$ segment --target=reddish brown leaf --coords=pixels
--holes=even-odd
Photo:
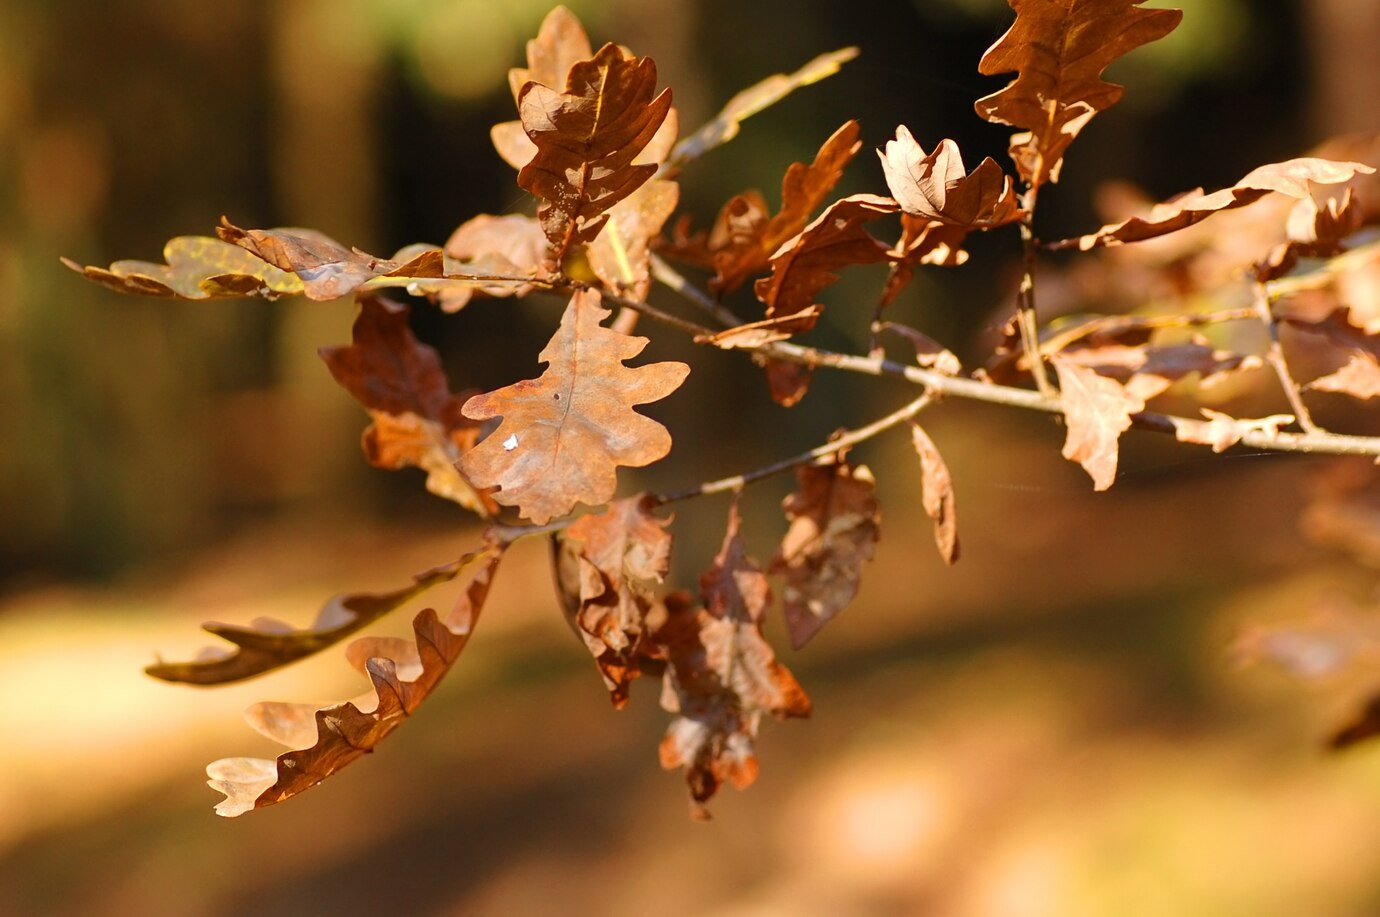
[[[1212,446],[1214,452],[1220,453],[1234,445],[1250,432],[1263,432],[1273,435],[1278,434],[1280,427],[1290,425],[1296,420],[1293,415],[1285,414],[1271,415],[1267,417],[1239,419],[1208,408],[1200,408],[1201,412],[1209,420],[1199,421],[1185,418],[1177,420],[1175,424],[1176,440]]]
[[[536,37],[526,43],[528,67],[509,69],[508,82],[515,102],[519,101],[522,88],[529,80],[556,89],[564,88],[570,70],[576,63],[593,57],[593,50],[583,26],[570,10],[563,6],[557,6],[546,15]],[[536,148],[524,131],[520,120],[496,124],[491,130],[491,138],[501,157],[515,169],[522,169],[536,153]]]
[[[961,247],[971,229],[901,212],[902,236],[887,254],[893,264],[878,307],[885,310],[910,283],[917,265],[958,266],[968,261],[968,253]]]
[[[791,524],[771,565],[772,572],[784,575],[783,613],[794,649],[799,649],[853,600],[859,588],[863,564],[871,559],[879,535],[880,515],[874,495],[875,481],[866,466],[854,466],[842,461],[824,466],[803,466],[797,471],[798,489],[786,498],[782,507]]]
[[[623,335],[600,325],[609,314],[595,290],[574,294],[557,331],[538,357],[549,366],[541,377],[470,398],[463,406],[464,415],[474,420],[503,419],[495,432],[460,459],[462,472],[477,487],[500,487],[493,497],[501,504],[515,507],[537,525],[569,512],[578,501],[597,506],[608,501],[616,491],[616,466],[644,466],[668,454],[672,440],[662,425],[633,411],[633,406],[663,399],[679,386],[690,370],[680,362],[663,362],[632,368],[622,364],[645,348],[646,338]]]
[[[370,464],[392,470],[415,466],[428,472],[427,489],[485,517],[495,509],[492,499],[474,489],[458,474],[454,463],[475,444],[480,427],[459,413],[466,396],[451,394],[438,352],[414,338],[408,323],[409,308],[374,296],[361,296],[361,310],[353,328],[353,342],[347,346],[322,349],[321,354],[335,380],[368,409],[374,422],[364,433],[362,446]]]
[[[794,363],[768,359],[763,362],[767,380],[769,392],[774,401],[784,407],[792,407],[800,401],[808,391],[813,375],[813,369]]]
[[[438,278],[444,275],[443,257],[439,249],[423,246],[404,249],[405,261],[383,259],[346,248],[323,234],[309,229],[243,230],[223,218],[216,231],[222,240],[237,245],[274,267],[296,274],[301,281],[305,295],[314,300],[332,300],[349,294],[377,278]]]
[[[135,260],[116,261],[108,268],[90,266],[84,267],[67,258],[60,259],[66,266],[95,282],[122,293],[198,300],[223,297],[256,295],[270,300],[302,292],[303,284],[295,275],[278,269],[236,246],[211,237],[181,236],[168,241],[163,250],[167,265]]]
[[[369,751],[414,713],[451,667],[467,643],[483,607],[503,550],[491,546],[462,559],[457,566],[479,565],[452,611],[442,620],[432,608],[422,611],[414,621],[415,643],[388,638],[362,638],[346,654],[370,678],[374,692],[362,703],[348,702],[320,709],[300,704],[260,704],[246,713],[250,724],[269,737],[291,746],[314,737],[314,745],[289,751],[272,760],[244,758],[221,759],[207,766],[210,785],[227,796],[216,808],[218,814],[229,817],[275,804],[308,790]]]
[[[729,141],[737,135],[742,121],[774,104],[798,88],[809,85],[836,73],[842,64],[856,57],[859,52],[856,47],[847,47],[818,56],[791,74],[774,74],[733,96],[717,115],[693,134],[677,143],[667,163],[677,169],[708,151]]]
[[[912,442],[921,464],[923,492],[923,505],[927,513],[934,521],[934,536],[940,555],[947,564],[953,565],[959,557],[960,549],[957,527],[955,496],[951,476],[943,459],[934,443],[919,424],[911,421]]]
[[[538,215],[550,246],[551,262],[560,263],[571,245],[591,241],[603,226],[608,210],[651,178],[657,166],[633,163],[661,127],[671,103],[670,90],[664,90],[653,99],[657,70],[652,60],[629,58],[615,45],[607,44],[590,60],[577,62],[570,70],[564,92],[537,82],[526,82],[519,94],[519,110],[524,129],[538,151],[519,173],[518,184],[544,201]]]
[[[703,805],[725,781],[743,789],[756,778],[758,767],[754,744],[763,713],[781,717],[808,717],[812,705],[792,674],[780,663],[761,632],[761,621],[771,597],[765,575],[749,559],[739,533],[739,519],[736,502],[731,508],[727,536],[712,568],[701,576],[701,592],[707,607],[696,610],[685,594],[673,594],[666,599],[666,620],[653,637],[667,661],[661,705],[676,715],[660,745],[660,760],[664,768],[684,767],[696,816],[708,817]]]
[[[864,224],[896,211],[896,204],[891,199],[860,193],[835,202],[791,240],[782,245],[771,259],[772,274],[757,281],[754,286],[755,295],[767,306],[767,317],[797,314],[815,305],[814,298],[820,291],[838,279],[834,271],[847,266],[875,263],[886,260],[888,248],[863,229]]]
[[[1095,490],[1107,490],[1115,480],[1118,457],[1118,441],[1120,434],[1131,426],[1131,416],[1145,409],[1144,401],[1128,392],[1121,384],[1090,369],[1076,364],[1060,353],[1051,358],[1059,379],[1061,401],[1067,427],[1067,434],[1062,453],[1065,458],[1080,463],[1093,479]]]
[[[353,593],[334,596],[321,608],[312,624],[305,629],[295,629],[287,623],[268,618],[257,619],[248,627],[209,622],[202,629],[235,645],[235,649],[218,646],[204,648],[193,661],[185,662],[160,662],[145,668],[146,674],[165,681],[202,685],[222,684],[256,676],[307,657],[354,633],[436,585],[452,580],[464,566],[464,560],[416,573],[410,585],[385,593]]]
[[[1067,248],[1076,246],[1082,250],[1140,241],[1168,234],[1202,221],[1215,213],[1250,205],[1273,191],[1302,200],[1310,196],[1309,183],[1336,184],[1350,180],[1355,174],[1374,172],[1372,168],[1361,163],[1333,161],[1315,158],[1300,158],[1258,167],[1232,187],[1208,193],[1196,189],[1154,206],[1147,215],[1105,226],[1093,233],[1078,238],[1050,244],[1050,248]]]
[[[928,155],[903,124],[897,128],[896,139],[886,142],[885,151],[878,151],[887,184],[901,209],[912,216],[963,228],[991,229],[1015,221],[1020,215],[1019,203],[1010,179],[989,156],[970,174],[966,173],[957,144],[946,138]]]
[[[1015,71],[1019,75],[1003,89],[979,100],[974,104],[979,117],[1023,130],[1011,138],[1010,153],[1025,182],[1037,187],[1046,181],[1057,182],[1065,149],[1094,115],[1119,101],[1123,87],[1101,80],[1102,71],[1116,59],[1145,44],[1162,38],[1177,26],[1183,14],[1178,9],[1139,9],[1140,0],[1008,0],[1017,17],[1012,26],[982,57],[978,70],[986,76]]]
[[[573,585],[574,601],[573,623],[598,664],[616,708],[627,705],[629,684],[642,673],[646,657],[654,651],[648,641],[646,618],[668,568],[672,537],[665,529],[670,521],[654,515],[655,504],[647,494],[643,494],[613,503],[605,513],[585,515],[558,535],[561,547],[557,557],[575,565],[573,571],[558,571],[559,580]]]

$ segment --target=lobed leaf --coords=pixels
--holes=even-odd
[[[466,221],[453,232],[443,248],[447,278],[415,284],[415,292],[431,297],[446,312],[460,311],[475,294],[496,297],[522,297],[531,292],[536,283],[549,278],[543,268],[546,240],[540,225],[533,217],[522,214],[491,215],[481,214]],[[489,280],[456,278],[461,274]]]
[[[370,638],[359,640],[346,653],[370,679],[374,692],[363,703],[347,702],[319,709],[306,704],[258,704],[246,713],[251,726],[271,738],[293,746],[305,737],[314,738],[314,744],[286,752],[276,759],[230,758],[213,762],[207,767],[208,783],[227,797],[215,807],[218,814],[229,817],[282,802],[309,789],[368,752],[413,714],[453,665],[466,644],[479,617],[503,551],[492,544],[459,560],[456,569],[479,564],[453,609],[441,620],[434,609],[425,609],[414,620],[415,642]]]
[[[643,673],[645,662],[656,653],[649,639],[647,616],[655,602],[655,593],[668,571],[672,537],[665,529],[671,521],[654,515],[655,501],[646,493],[612,503],[606,513],[585,515],[558,534],[557,562],[567,567],[557,570],[557,581],[573,584],[572,620],[577,632],[596,659],[615,707],[625,707],[631,682]]]
[[[733,96],[717,115],[693,134],[677,143],[668,160],[668,168],[677,168],[736,137],[742,121],[776,103],[795,90],[819,81],[838,72],[842,64],[855,58],[860,51],[855,47],[846,47],[816,57],[791,74],[774,74]]]
[[[1365,351],[1353,351],[1346,364],[1334,372],[1315,379],[1305,387],[1311,390],[1323,391],[1350,395],[1363,401],[1380,396],[1380,363],[1372,353]]]
[[[878,151],[887,184],[902,211],[912,216],[965,229],[991,229],[1016,221],[1022,212],[1010,179],[989,156],[970,174],[966,172],[956,142],[945,138],[931,153],[926,153],[904,125],[897,128],[896,139],[887,142],[884,151]]]
[[[463,416],[460,410],[468,395],[451,393],[438,352],[415,339],[408,322],[409,308],[375,296],[360,296],[361,311],[354,324],[351,345],[322,349],[320,353],[335,380],[369,411],[373,422],[363,435],[362,446],[370,464],[392,470],[415,466],[427,471],[427,489],[486,518],[496,509],[491,497],[472,487],[459,473],[454,464],[477,443],[481,426]]]
[[[1144,401],[1130,392],[1118,382],[1074,362],[1065,355],[1056,353],[1051,359],[1059,379],[1060,393],[1067,429],[1062,455],[1067,459],[1078,462],[1093,479],[1095,490],[1101,491],[1109,488],[1115,480],[1118,457],[1119,435],[1131,426],[1131,416],[1145,409]]]
[[[634,406],[665,398],[683,382],[690,368],[680,362],[664,362],[629,368],[622,362],[641,353],[648,339],[625,335],[600,325],[611,313],[602,307],[598,291],[578,291],[569,302],[559,328],[538,357],[549,367],[540,377],[470,398],[463,406],[464,416],[480,421],[503,418],[496,430],[459,460],[462,472],[476,487],[498,486],[494,497],[500,504],[517,507],[522,515],[539,525],[570,511],[578,501],[597,506],[610,500],[616,489],[616,466],[644,466],[668,454],[672,438],[662,425],[633,411]]]
[[[1257,167],[1230,188],[1207,193],[1196,189],[1154,206],[1147,215],[1105,226],[1093,233],[1073,239],[1052,243],[1047,247],[1056,249],[1076,247],[1085,251],[1101,246],[1113,246],[1162,236],[1201,222],[1215,213],[1250,205],[1273,191],[1302,200],[1310,196],[1309,183],[1328,185],[1346,182],[1355,175],[1371,173],[1375,170],[1365,164],[1306,157]]]
[[[88,279],[121,293],[147,295],[194,300],[229,297],[260,296],[270,300],[303,292],[303,283],[293,274],[278,269],[236,246],[212,237],[182,236],[168,241],[163,250],[167,265],[135,260],[116,261],[107,268],[80,265],[68,258],[61,259],[65,265]]]
[[[1145,44],[1163,38],[1179,24],[1183,12],[1172,9],[1141,9],[1141,0],[1008,0],[1017,17],[1007,32],[985,52],[979,64],[980,74],[993,75],[1014,71],[1018,76],[1004,88],[975,102],[976,113],[987,121],[1014,126],[1023,131],[1011,137],[1010,154],[1026,183],[1035,189],[1047,181],[1057,182],[1065,150],[1092,117],[1119,101],[1124,88],[1101,80],[1101,74],[1114,60]]]
[[[739,531],[740,522],[736,500],[731,508],[727,533],[713,566],[701,576],[700,585],[705,607],[697,609],[683,592],[667,596],[665,621],[653,637],[667,661],[661,705],[676,715],[660,744],[659,753],[663,768],[683,767],[692,798],[692,815],[708,818],[704,804],[725,781],[741,789],[754,782],[759,768],[754,745],[762,716],[803,717],[811,713],[811,702],[788,669],[779,662],[760,630],[771,594],[763,572],[748,558]]]
[[[320,610],[312,625],[304,629],[295,629],[280,621],[263,618],[246,627],[211,622],[203,625],[203,629],[234,644],[234,651],[209,646],[190,662],[160,662],[144,669],[148,675],[165,681],[202,685],[222,684],[254,677],[304,658],[334,644],[401,606],[426,590],[454,579],[469,560],[465,558],[453,563],[439,566],[415,574],[411,584],[386,593],[352,593],[333,596]]]
[[[526,82],[519,94],[519,111],[524,130],[538,151],[518,174],[519,185],[543,200],[538,216],[548,241],[551,262],[560,264],[573,244],[590,242],[604,225],[606,211],[650,179],[658,167],[633,162],[662,126],[671,104],[670,90],[664,90],[653,99],[657,68],[649,58],[633,59],[613,44],[606,45],[589,60],[576,63],[569,72],[564,93],[537,82]]]
[[[800,467],[797,472],[798,487],[782,504],[790,525],[770,569],[784,576],[783,613],[793,647],[798,650],[852,601],[859,589],[863,564],[871,559],[879,536],[880,514],[874,495],[875,481],[867,466],[855,466],[841,460],[828,465]]]

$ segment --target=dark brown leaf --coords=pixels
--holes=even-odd
[[[772,572],[784,575],[783,614],[794,649],[799,649],[853,600],[860,585],[862,566],[871,559],[879,536],[880,514],[874,495],[875,481],[866,466],[854,466],[842,461],[824,466],[803,466],[797,471],[798,489],[786,498],[782,507],[791,524],[771,565]]]
[[[501,504],[515,507],[536,525],[569,512],[578,501],[597,506],[610,500],[616,489],[616,466],[644,466],[668,454],[672,440],[662,425],[633,411],[633,406],[663,399],[679,386],[690,370],[684,363],[664,362],[631,368],[622,364],[645,348],[646,338],[623,335],[600,325],[609,314],[596,290],[574,294],[557,331],[538,357],[549,366],[541,377],[470,398],[463,407],[464,416],[481,421],[501,416],[502,422],[492,434],[460,459],[462,473],[477,487],[498,486],[494,498]]]
[[[1183,13],[1176,9],[1139,9],[1140,0],[1008,0],[1017,17],[1012,26],[982,57],[978,70],[986,76],[1015,71],[1019,75],[1002,90],[978,100],[974,106],[980,118],[1022,129],[1011,138],[1010,154],[1025,181],[1036,188],[1046,181],[1057,182],[1065,149],[1094,115],[1119,101],[1123,88],[1101,80],[1102,71],[1116,59],[1145,44],[1163,38],[1178,25]]]
[[[569,72],[564,92],[537,82],[526,82],[519,94],[519,112],[524,129],[538,151],[519,173],[518,184],[544,201],[538,215],[549,244],[550,260],[559,265],[572,245],[591,241],[603,226],[608,210],[651,178],[658,168],[654,165],[633,163],[662,125],[671,104],[670,90],[664,90],[653,99],[657,70],[652,60],[629,58],[615,45],[607,44],[590,60],[577,62]]]
[[[353,761],[372,751],[381,740],[408,719],[440,682],[467,643],[480,614],[503,550],[491,546],[461,559],[456,568],[480,564],[456,604],[443,620],[432,608],[422,611],[414,621],[415,642],[386,638],[363,638],[352,645],[346,655],[369,677],[374,691],[363,703],[347,702],[319,709],[305,704],[259,704],[246,713],[251,725],[266,736],[294,748],[276,759],[226,758],[208,765],[209,784],[227,796],[216,808],[218,814],[229,817],[275,804],[308,790]],[[314,739],[310,747],[293,747]]]

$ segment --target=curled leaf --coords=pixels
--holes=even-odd
[[[549,366],[540,377],[470,398],[463,406],[464,416],[480,421],[502,417],[497,429],[460,459],[461,471],[476,487],[499,487],[494,497],[500,504],[518,507],[522,515],[538,525],[570,511],[578,501],[597,506],[608,501],[616,491],[616,466],[645,466],[667,454],[672,441],[664,426],[635,412],[632,407],[664,398],[682,384],[690,368],[680,362],[663,362],[632,368],[622,364],[643,350],[648,339],[625,335],[600,325],[611,313],[602,307],[598,291],[582,291],[572,296],[557,331],[538,357]]]
[[[990,229],[1015,221],[1020,215],[1019,203],[1010,179],[989,156],[970,174],[966,172],[956,143],[946,138],[928,155],[903,124],[897,128],[896,139],[886,142],[885,151],[878,152],[888,187],[903,211],[913,216],[962,228]]]
[[[295,275],[278,269],[234,245],[212,237],[182,236],[169,241],[162,250],[167,264],[130,260],[116,261],[107,268],[80,265],[68,258],[61,259],[64,265],[92,281],[122,293],[199,300],[224,297],[259,296],[269,300],[303,292],[303,284]]]
[[[819,81],[836,73],[842,64],[856,57],[860,51],[855,47],[847,47],[818,56],[791,74],[774,74],[733,96],[717,115],[693,134],[677,143],[668,160],[668,168],[676,168],[733,139],[738,133],[742,121],[776,103],[796,89]]]
[[[1032,187],[1058,180],[1062,159],[1069,144],[1093,116],[1119,101],[1124,88],[1101,80],[1101,74],[1114,60],[1145,44],[1163,38],[1178,25],[1183,13],[1176,9],[1139,9],[1140,0],[1007,0],[1017,15],[1012,27],[983,54],[978,70],[986,76],[1015,71],[1018,76],[1004,88],[975,102],[977,114],[988,121],[1019,127],[1023,132],[1011,136],[1010,154],[1025,181]]]
[[[148,675],[166,681],[202,685],[222,684],[256,676],[307,657],[354,633],[431,588],[454,579],[467,562],[466,558],[415,574],[411,584],[386,593],[353,593],[334,596],[322,607],[312,625],[303,629],[293,629],[290,625],[271,619],[260,619],[247,627],[216,623],[206,623],[202,629],[235,645],[233,650],[209,646],[194,660],[187,662],[160,662],[144,669]]]
[[[511,68],[508,74],[509,85],[515,102],[519,101],[522,88],[528,82],[536,82],[552,88],[564,87],[571,68],[577,63],[593,57],[593,50],[583,26],[571,11],[562,5],[551,10],[542,21],[537,36],[526,44],[527,68]],[[536,147],[527,136],[520,121],[510,121],[495,125],[491,130],[491,138],[501,157],[515,169],[523,169],[536,153]]]
[[[912,442],[921,464],[924,509],[934,522],[934,535],[937,548],[945,563],[952,565],[958,560],[960,551],[956,516],[955,497],[952,480],[946,464],[932,440],[919,424],[913,421],[910,425],[912,434]]]
[[[518,95],[522,126],[538,151],[519,173],[518,184],[543,200],[538,216],[547,238],[552,262],[559,264],[572,245],[591,241],[603,226],[608,210],[651,178],[658,167],[633,162],[661,127],[671,104],[669,89],[652,98],[657,77],[655,64],[648,58],[633,59],[615,45],[607,44],[590,60],[577,62],[569,71],[564,92],[538,82],[527,82]]]
[[[841,462],[819,466],[803,466],[797,470],[798,488],[784,500],[783,509],[791,524],[771,565],[772,572],[782,574],[785,579],[782,596],[784,617],[793,647],[798,650],[853,600],[860,586],[862,565],[871,559],[879,536],[880,514],[874,495],[875,481],[868,467]]]
[[[315,738],[312,745],[287,751],[276,759],[230,758],[213,762],[207,767],[208,783],[227,797],[215,807],[218,814],[231,817],[279,803],[310,789],[351,762],[372,751],[379,742],[409,718],[443,678],[466,645],[481,612],[503,551],[492,546],[460,559],[456,569],[479,563],[459,600],[443,620],[434,609],[425,609],[414,620],[415,642],[363,638],[346,653],[359,664],[372,683],[373,693],[361,703],[347,702],[319,709],[302,704],[261,704],[246,713],[251,725],[269,737],[293,745]]]

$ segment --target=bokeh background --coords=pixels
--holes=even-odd
[[[60,254],[91,264],[156,256],[168,237],[208,233],[222,213],[241,226],[306,225],[375,253],[445,237],[467,216],[529,207],[487,139],[488,125],[512,117],[506,77],[548,8],[537,0],[279,0],[206,5],[167,0],[0,0],[0,669],[9,685],[0,754],[0,914],[844,914],[1071,915],[1370,914],[1380,910],[1380,751],[1322,757],[1316,740],[1357,702],[1355,684],[1301,684],[1267,668],[1235,666],[1232,648],[1242,631],[1304,614],[1324,595],[1369,593],[1374,575],[1305,540],[1295,521],[1325,463],[1288,457],[1213,456],[1133,432],[1124,439],[1122,480],[1104,495],[1057,455],[1062,431],[1047,419],[981,406],[943,404],[926,423],[955,474],[965,558],[949,570],[933,555],[909,444],[885,439],[859,451],[880,478],[884,535],[858,601],[803,653],[782,652],[816,701],[813,720],[765,728],[759,785],[715,799],[709,825],[689,821],[679,776],[658,770],[654,750],[665,720],[650,684],[619,714],[556,610],[541,544],[521,544],[505,562],[476,642],[420,716],[369,758],[292,803],[230,821],[215,818],[199,770],[213,757],[274,752],[238,719],[256,699],[333,700],[357,694],[362,684],[334,652],[245,686],[199,691],[151,683],[139,671],[158,652],[180,658],[203,644],[197,623],[272,615],[303,624],[334,591],[389,588],[464,549],[475,532],[459,511],[423,493],[419,474],[370,470],[357,453],[364,415],[329,379],[315,349],[349,340],[349,303],[167,302],[119,297],[64,270]],[[975,119],[971,102],[1005,82],[977,75],[976,60],[1010,22],[1003,1],[571,0],[596,44],[613,39],[655,59],[689,129],[741,87],[842,45],[860,45],[862,58],[747,122],[740,137],[687,170],[681,204],[703,226],[729,195],[755,185],[775,201],[782,172],[852,116],[873,149],[905,122],[925,145],[954,136],[970,166],[987,153],[1004,161],[1005,131]],[[1221,184],[1343,132],[1380,130],[1380,7],[1351,0],[1183,0],[1184,26],[1113,70],[1129,92],[1073,145],[1060,186],[1041,195],[1041,233],[1054,238],[1097,225],[1093,192],[1108,178],[1130,179],[1155,196]],[[691,383],[658,409],[680,445],[660,466],[626,476],[626,487],[672,487],[761,465],[887,411],[907,394],[886,383],[827,378],[791,413],[771,405],[758,374],[731,354],[694,353]],[[491,387],[529,376],[560,304],[480,300],[455,318],[418,308],[416,331],[444,351],[456,386]],[[975,358],[1011,302],[1014,238],[976,239],[969,269],[922,276],[894,313]],[[820,342],[857,350],[880,276],[858,270],[832,291]],[[676,578],[690,585],[723,534],[723,501],[678,506]],[[785,480],[751,490],[745,510],[753,553],[771,555]],[[850,169],[840,193],[885,189],[867,150]],[[651,358],[690,353],[660,334]]]

